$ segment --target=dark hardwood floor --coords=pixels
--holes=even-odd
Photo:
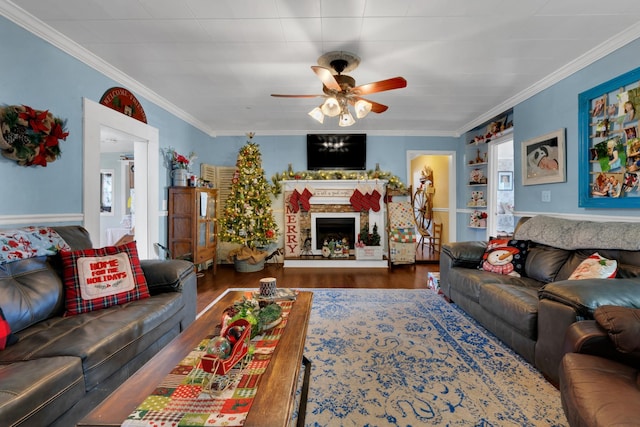
[[[395,266],[390,269],[379,268],[369,269],[347,268],[284,268],[281,264],[267,263],[262,271],[246,273],[236,272],[232,264],[222,264],[217,266],[217,274],[213,274],[213,268],[199,272],[198,280],[198,301],[197,308],[199,312],[229,288],[258,288],[260,279],[266,277],[276,277],[278,287],[301,288],[382,288],[392,289],[427,288],[427,272],[439,272],[439,264],[432,259],[429,263],[423,257],[414,265],[405,265]]]

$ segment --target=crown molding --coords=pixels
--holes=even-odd
[[[0,0],[0,14],[9,20],[92,68],[117,82],[132,91],[150,101],[210,136],[215,136],[215,131],[205,124],[186,112],[123,72],[87,50],[66,36],[51,27],[8,0]]]
[[[462,126],[456,133],[461,135],[487,122],[493,118],[516,106],[518,104],[524,101],[599,60],[607,55],[640,38],[640,22],[619,33],[572,61],[527,88],[514,96],[506,100],[472,121]]]

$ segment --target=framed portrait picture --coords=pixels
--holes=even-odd
[[[579,206],[589,208],[640,208],[640,140],[638,132],[638,116],[637,111],[640,106],[640,67],[584,92],[579,95]]]
[[[566,180],[565,161],[565,128],[522,142],[522,185],[531,185],[563,182]]]
[[[513,191],[513,171],[498,171],[498,191]]]

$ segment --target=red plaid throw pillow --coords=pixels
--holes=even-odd
[[[71,252],[67,251],[60,251],[64,268],[65,304],[65,316],[69,316],[101,309],[148,297],[150,296],[145,277],[140,264],[135,241],[119,246],[111,246],[98,249],[88,249]]]

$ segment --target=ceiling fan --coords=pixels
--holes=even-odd
[[[356,87],[355,78],[341,73],[353,71],[360,64],[360,58],[354,54],[342,51],[334,51],[322,55],[318,60],[318,66],[310,66],[323,84],[323,94],[298,95],[272,94],[273,97],[297,98],[310,98],[321,97],[326,98],[322,104],[308,114],[322,124],[325,116],[334,117],[340,115],[339,126],[350,126],[356,122],[348,108],[349,104],[353,107],[358,118],[363,118],[370,112],[381,113],[387,110],[388,106],[364,98],[361,96],[406,87],[407,83],[403,77],[396,77],[362,85]]]

